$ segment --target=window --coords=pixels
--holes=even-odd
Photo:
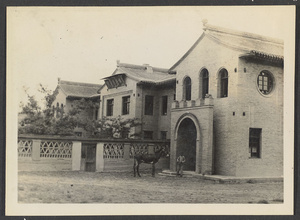
[[[125,96],[127,97],[122,97],[122,114],[125,115],[129,114],[130,106],[130,96]]]
[[[153,115],[153,103],[154,97],[152,96],[146,95],[145,98],[145,115]]]
[[[184,94],[183,99],[186,100],[191,100],[191,81],[190,77],[186,77],[184,80],[183,87],[183,96]]]
[[[259,89],[261,93],[266,95],[270,93],[272,91],[273,87],[273,78],[272,74],[266,71],[262,71],[258,76],[257,80],[257,84]]]
[[[200,74],[202,82],[201,81],[202,89],[202,98],[204,99],[209,90],[209,74],[207,70],[208,69],[203,69]]]
[[[95,117],[94,119],[97,120],[98,119],[98,115],[99,109],[98,106],[95,110],[95,115],[94,113]]]
[[[223,98],[228,97],[228,73],[226,69],[222,69],[219,74],[220,80],[220,98]]]
[[[75,132],[75,136],[82,137],[82,132]]]
[[[107,116],[112,116],[113,114],[113,110],[114,100],[113,99],[109,99],[108,101],[107,99]]]
[[[123,129],[121,132],[121,136],[124,140],[125,139],[129,137],[129,132],[131,132],[127,129]]]
[[[167,138],[167,131],[161,131],[161,138],[162,140],[166,140]]]
[[[262,129],[260,128],[250,128],[249,131],[249,149],[250,157],[253,158],[260,158],[260,154],[261,150],[260,148],[261,144],[261,133]]]
[[[153,138],[153,131],[144,131],[144,139],[148,140],[152,140]]]
[[[167,110],[168,100],[168,96],[162,96],[162,115],[167,115]]]

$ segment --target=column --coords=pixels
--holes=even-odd
[[[130,150],[131,146],[130,143],[124,143],[124,159],[126,160],[130,159]]]
[[[72,170],[75,171],[80,170],[81,162],[81,147],[82,143],[77,141],[73,141],[72,150]]]
[[[97,143],[96,150],[96,172],[103,172],[104,170],[104,164],[103,151],[104,143]]]
[[[41,140],[33,140],[32,143],[32,160],[36,161],[39,160],[40,160],[40,148]]]

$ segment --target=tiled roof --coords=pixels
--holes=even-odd
[[[99,94],[97,93],[101,86],[100,84],[94,84],[86,83],[74,82],[59,80],[58,85],[68,97],[75,97],[90,98],[99,96]]]
[[[169,70],[172,70],[181,63],[181,61],[185,59],[204,37],[206,37],[224,46],[241,52],[241,54],[252,54],[255,50],[255,53],[265,55],[266,58],[273,57],[283,60],[284,48],[284,44],[282,40],[264,36],[250,33],[233,30],[216,26],[210,25],[204,22],[203,27],[204,32],[201,36],[180,60],[173,65]]]
[[[137,81],[140,83],[147,83],[156,84],[158,85],[170,82],[176,80],[176,76],[172,74],[169,74],[168,69],[167,69],[152,67],[148,65],[137,65],[122,63],[118,63],[116,71],[114,72],[112,77],[119,74],[124,74],[128,77]],[[109,78],[108,76],[106,79]]]

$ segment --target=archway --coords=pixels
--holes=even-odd
[[[185,165],[184,166],[184,170],[195,171],[196,169],[196,146],[197,132],[196,127],[193,121],[189,118],[185,118],[180,124],[178,129],[177,138],[177,157],[180,155],[184,155],[186,159]]]

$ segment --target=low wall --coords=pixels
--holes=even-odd
[[[97,139],[56,137],[19,135],[18,142],[18,153],[19,159],[18,163],[19,171],[58,171],[75,170],[104,172],[127,171],[133,171],[134,155],[139,154],[151,154],[163,148],[165,153],[169,153],[169,141],[147,140],[130,140],[126,139],[122,140],[105,140]],[[162,156],[156,166],[156,170],[169,169],[169,157]],[[152,168],[151,164],[140,164],[140,170],[151,170]]]
[[[126,171],[133,171],[133,167],[134,161],[133,159],[128,159],[130,160],[104,160],[104,167],[103,172]],[[161,158],[155,166],[155,169],[160,171],[164,169],[169,169],[169,158]],[[150,171],[152,170],[152,166],[153,165],[149,164],[141,163],[139,169],[141,172],[146,171]]]
[[[71,171],[72,169],[72,160],[70,159],[47,159],[49,158],[42,159],[38,161],[35,161],[30,158],[19,158],[18,161],[18,170],[21,171]]]

